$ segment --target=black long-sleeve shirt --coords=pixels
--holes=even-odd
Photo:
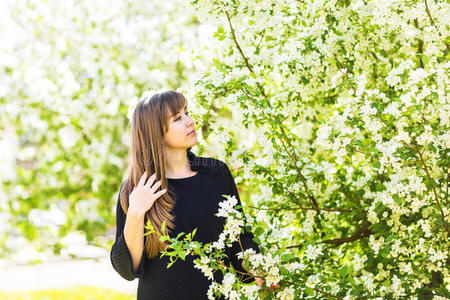
[[[194,176],[178,179],[168,179],[168,187],[175,197],[176,202],[173,212],[175,219],[175,228],[169,235],[174,238],[180,232],[190,233],[196,228],[198,229],[193,239],[204,243],[208,243],[216,241],[223,230],[225,218],[215,216],[219,208],[218,203],[226,199],[221,195],[234,195],[238,201],[239,206],[241,203],[235,183],[228,166],[223,162],[214,158],[200,157],[188,150],[187,155],[192,170],[198,172]],[[137,295],[137,300],[164,299],[207,299],[207,291],[211,281],[198,269],[194,268],[193,260],[196,258],[189,254],[184,261],[179,259],[167,270],[169,260],[167,256],[148,259],[145,248],[137,272],[134,271],[130,252],[126,244],[123,231],[126,217],[118,198],[116,213],[116,235],[115,242],[112,247],[110,256],[113,267],[121,276],[127,280],[139,279]],[[241,265],[242,260],[237,258],[237,253],[241,251],[239,243],[235,241],[231,247],[224,246],[229,259],[224,262],[227,266],[231,265],[238,271],[245,272]],[[253,240],[253,234],[246,231],[239,236],[243,249],[251,248],[260,253],[258,246]],[[215,271],[214,280],[220,283],[223,277],[221,271]],[[253,277],[242,277],[241,281],[248,282],[254,281]]]

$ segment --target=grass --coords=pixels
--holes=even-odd
[[[65,289],[52,289],[36,291],[20,292],[0,292],[0,299],[5,300],[107,300],[135,300],[137,296],[133,295],[122,294],[108,289],[85,286],[77,286],[77,287]]]

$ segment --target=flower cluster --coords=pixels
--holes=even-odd
[[[214,279],[212,270],[209,266],[210,260],[207,256],[202,256],[199,261],[198,259],[194,260],[194,267],[201,270],[204,275],[209,279],[212,280]]]
[[[260,299],[259,288],[255,283],[251,284],[245,284],[238,280],[237,271],[232,268],[223,264],[224,254],[223,248],[225,243],[230,244],[235,241],[239,241],[239,235],[242,230],[242,226],[237,226],[235,231],[232,232],[228,230],[229,224],[237,221],[242,221],[243,215],[235,206],[238,202],[235,196],[225,195],[226,199],[219,203],[219,211],[216,215],[220,217],[226,217],[224,230],[217,241],[203,245],[198,242],[191,239],[194,234],[188,234],[188,237],[181,241],[176,238],[171,238],[167,236],[161,236],[164,240],[168,239],[172,240],[171,247],[161,254],[171,256],[171,261],[180,257],[184,257],[188,250],[190,255],[198,255],[199,257],[194,260],[194,267],[200,270],[211,282],[207,294],[209,299],[215,299],[215,296],[222,295],[227,299],[242,299],[242,295],[249,299]],[[281,260],[280,256],[269,253],[266,254],[258,253],[252,248],[241,251],[237,253],[237,258],[248,262],[247,268],[253,270],[257,276],[264,279],[266,288],[280,283],[286,276],[281,274]],[[281,299],[293,299],[294,295],[294,290],[292,285],[278,291],[277,297]],[[296,262],[289,265],[286,269],[287,272],[298,273],[299,269],[304,270],[306,265]],[[223,272],[223,279],[220,283],[215,281],[214,272],[218,271]],[[187,249],[185,250],[175,250],[177,249]]]
[[[237,203],[237,199],[233,196],[227,196],[226,200],[219,203],[219,212],[214,215],[219,217],[223,217],[227,218],[224,230],[219,236],[219,239],[210,246],[217,249],[223,249],[225,246],[225,241],[228,240],[227,244],[228,248],[232,246],[232,242],[237,241],[242,228],[244,225],[243,217],[240,211],[237,211],[234,207]]]

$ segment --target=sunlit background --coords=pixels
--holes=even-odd
[[[215,53],[211,40],[216,26],[199,22],[188,2],[175,0],[167,1],[102,1],[98,0],[78,1],[33,1],[1,0],[0,5],[0,180],[0,298],[17,299],[15,292],[42,290],[33,294],[37,298],[50,295],[66,299],[71,295],[76,299],[110,299],[114,295],[106,290],[91,291],[87,286],[109,289],[135,296],[137,281],[127,282],[114,271],[109,261],[109,251],[115,232],[115,201],[125,165],[125,160],[129,139],[127,109],[133,99],[147,89],[172,88],[187,92],[202,73],[209,68]]]
[[[449,189],[450,118],[448,62],[450,29],[448,1],[282,0],[273,1],[145,0],[123,1],[78,0],[0,0],[0,299],[134,299],[138,280],[124,281],[112,267],[108,256],[115,237],[115,209],[119,189],[127,164],[130,109],[145,90],[175,89],[187,96],[190,113],[196,122],[198,142],[193,152],[226,161],[236,182],[248,223],[264,254],[248,257],[254,268],[269,270],[265,278],[282,287],[272,294],[267,289],[256,295],[257,284],[242,284],[237,280],[223,288],[224,294],[293,300],[295,296],[302,298],[395,298],[442,299],[450,296],[449,245],[450,222]],[[234,281],[233,270],[222,270]]]

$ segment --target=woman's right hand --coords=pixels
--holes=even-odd
[[[156,178],[156,173],[154,173],[148,180],[146,184],[145,181],[147,175],[146,170],[137,184],[133,189],[129,196],[129,206],[128,211],[140,214],[145,214],[153,205],[156,200],[165,193],[168,192],[166,188],[157,192],[155,191],[161,186],[161,180],[155,183],[154,182]]]

